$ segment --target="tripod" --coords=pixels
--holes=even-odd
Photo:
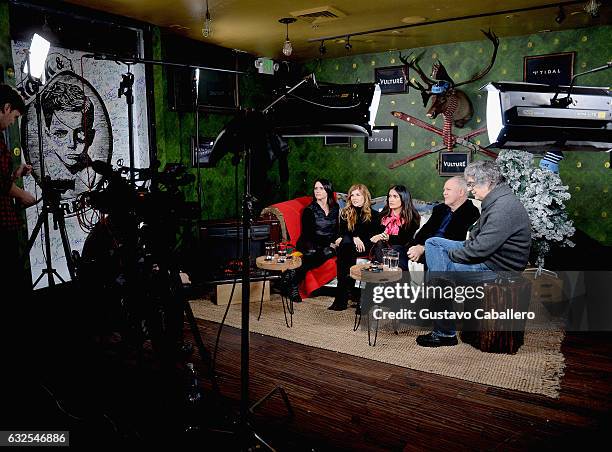
[[[56,285],[54,277],[55,275],[63,284],[65,281],[52,266],[52,261],[49,231],[49,214],[53,216],[54,229],[59,229],[60,235],[69,273],[72,280],[75,280],[75,273],[74,264],[72,260],[71,250],[66,230],[64,214],[60,205],[61,195],[61,190],[52,187],[52,181],[48,178],[42,183],[43,199],[43,204],[41,212],[27,244],[27,252],[30,252],[35,240],[42,228],[44,228],[45,261],[46,265],[37,279],[33,282],[33,289],[43,277],[47,275],[49,287]]]
[[[45,169],[43,149],[40,91],[42,84],[37,80],[33,78],[29,75],[29,79],[36,85],[35,107],[37,120],[40,174],[40,184],[42,191],[43,207],[36,224],[28,241],[26,250],[29,255],[35,240],[42,228],[44,228],[45,266],[40,275],[33,284],[33,289],[46,274],[48,281],[48,287],[56,286],[54,276],[64,283],[65,281],[52,266],[52,262],[49,221],[49,213],[53,216],[54,229],[59,229],[63,248],[68,269],[71,279],[75,280],[75,272],[71,254],[71,250],[66,231],[64,215],[60,205],[61,197],[61,193],[70,187],[61,187],[47,176],[45,176]],[[29,54],[28,56],[28,68],[29,66]]]

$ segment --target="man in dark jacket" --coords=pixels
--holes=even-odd
[[[442,237],[453,241],[465,240],[468,229],[478,218],[480,214],[478,210],[468,198],[468,189],[464,177],[456,176],[445,181],[443,193],[444,203],[436,205],[432,211],[432,215],[417,233],[415,237],[416,244],[408,249],[408,258],[413,261],[426,264],[425,247],[425,241],[432,237]]]
[[[506,271],[522,272],[527,266],[531,243],[531,232],[529,216],[521,202],[504,181],[495,163],[490,161],[477,161],[468,165],[464,173],[468,188],[473,192],[475,198],[482,201],[480,218],[475,228],[471,231],[469,240],[463,242],[434,237],[427,240],[425,244],[425,251],[430,272],[473,272],[490,273],[494,276],[495,272]],[[453,321],[447,322],[434,321],[434,327],[431,333],[417,337],[417,343],[422,346],[434,347],[446,345],[457,345],[457,339]]]

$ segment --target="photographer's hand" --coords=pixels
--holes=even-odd
[[[32,166],[28,164],[22,164],[14,170],[12,176],[13,180],[16,180],[31,173],[32,169]]]
[[[30,193],[18,187],[13,183],[13,184],[9,192],[10,196],[16,199],[22,205],[27,208],[33,205],[37,202],[35,197]]]

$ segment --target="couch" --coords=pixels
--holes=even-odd
[[[262,212],[262,216],[276,218],[280,223],[282,239],[295,245],[301,233],[301,216],[304,209],[312,200],[312,196],[304,196],[265,207]],[[301,298],[306,298],[314,291],[335,279],[336,275],[336,257],[325,262],[322,266],[307,272],[304,280],[299,286]],[[421,216],[421,226],[430,218],[432,208],[436,204],[413,199],[414,204]],[[423,277],[423,265],[409,261],[409,270],[414,277],[415,281],[420,283]],[[373,208],[380,211],[385,206],[386,196],[372,199]],[[337,192],[336,196],[340,207],[344,206],[348,195]],[[480,201],[470,199],[475,204],[480,210]]]
[[[275,217],[280,221],[281,227],[282,240],[287,241],[295,245],[301,233],[301,218],[303,209],[310,204],[313,198],[310,195],[301,197],[275,204],[265,208],[262,212],[262,216],[271,215]],[[300,295],[303,298],[307,298],[312,292],[321,287],[336,277],[336,258],[334,257],[318,267],[307,272],[304,279],[299,285]]]

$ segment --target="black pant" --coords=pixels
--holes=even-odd
[[[337,259],[336,263],[337,269],[337,296],[340,297],[347,296],[352,286],[353,281],[350,275],[350,268],[356,264],[357,257],[360,255],[368,256],[373,244],[368,239],[362,240],[366,248],[364,252],[360,253],[357,252],[356,247],[351,237],[344,237],[337,249]]]
[[[296,281],[298,283],[304,279],[306,272],[322,265],[326,261],[334,257],[336,253],[333,248],[328,246],[324,247],[320,247],[315,249],[311,249],[301,252],[303,253],[302,260],[302,265],[296,271]]]

